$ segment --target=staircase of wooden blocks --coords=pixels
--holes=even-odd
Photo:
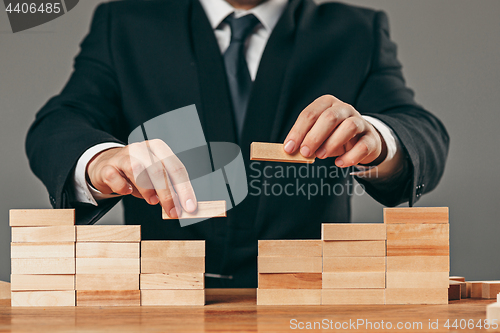
[[[258,274],[257,305],[321,305],[322,270],[322,245],[320,240],[260,240],[258,246]]]
[[[312,290],[311,284],[298,283],[297,279],[312,281],[313,256],[299,244],[318,244],[313,241],[299,240],[259,241],[259,256],[258,260],[259,284],[257,295],[257,305],[352,304],[448,304],[449,270],[449,229],[448,208],[389,208],[384,210],[384,224],[344,224],[332,223],[322,225],[322,266],[314,266],[314,273],[322,273],[322,283],[321,296],[317,295],[318,290]]]
[[[204,282],[205,264],[205,241],[141,241],[141,306],[191,305],[205,305],[205,300]]]

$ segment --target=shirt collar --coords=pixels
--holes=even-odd
[[[271,31],[273,30],[285,8],[288,3],[288,0],[268,0],[253,8],[247,11],[239,10],[235,10],[229,3],[224,0],[199,0],[206,13],[211,25],[214,30],[217,29],[224,19],[229,15],[234,12],[237,17],[244,16],[251,13],[257,17],[266,30]]]

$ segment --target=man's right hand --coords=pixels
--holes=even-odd
[[[181,213],[181,207],[187,212],[194,212],[197,208],[197,200],[185,167],[163,140],[151,140],[143,142],[131,144],[125,147],[109,149],[99,153],[88,163],[86,175],[90,183],[98,190],[104,194],[115,193],[121,195],[127,195],[131,194],[136,197],[145,199],[151,206],[159,203],[171,218],[177,218]]]

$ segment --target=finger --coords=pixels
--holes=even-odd
[[[191,213],[197,210],[197,201],[196,196],[188,175],[187,169],[177,156],[175,155],[167,144],[161,140],[151,140],[149,143],[152,150],[156,157],[161,160],[167,172],[169,178],[173,186],[178,197],[178,199],[184,210]]]
[[[98,188],[101,192],[107,194],[114,193],[122,195],[127,195],[132,194],[133,190],[132,186],[119,170],[115,167],[111,165],[105,165],[101,171],[102,181],[110,190],[104,192]]]
[[[337,166],[343,168],[359,164],[360,163],[376,151],[376,142],[373,138],[368,135],[363,135],[352,148],[343,155],[338,157],[335,162]]]
[[[316,122],[306,135],[301,146],[300,152],[303,156],[308,157],[314,155],[316,152],[330,136],[340,123],[341,124],[351,114],[344,107],[334,107],[329,108],[322,113]]]
[[[366,127],[363,119],[358,117],[349,117],[342,122],[336,129],[333,133],[326,141],[322,147],[317,151],[317,155],[319,158],[323,158],[335,156],[334,152],[338,151],[341,147],[345,145],[352,139],[365,131]]]
[[[332,96],[328,95],[324,95],[315,100],[314,102],[309,105],[301,112],[294,125],[288,134],[284,142],[284,149],[286,153],[291,154],[295,153],[301,145],[306,135],[316,122],[317,120],[324,111],[329,108],[335,103],[339,101],[339,100]]]

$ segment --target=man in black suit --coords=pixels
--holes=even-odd
[[[47,187],[53,208],[77,207],[77,223],[94,223],[121,199],[124,203],[126,224],[142,224],[143,239],[205,239],[207,246],[206,271],[233,279],[208,279],[206,287],[255,287],[257,246],[258,239],[296,239],[319,238],[321,222],[345,222],[350,220],[350,199],[354,176],[379,203],[390,206],[406,202],[413,205],[422,194],[434,189],[443,174],[448,148],[448,136],[441,122],[414,101],[413,92],[406,87],[396,53],[396,46],[389,38],[388,21],[384,13],[337,3],[316,4],[309,0],[155,0],[140,2],[116,2],[100,5],[96,10],[90,32],[83,42],[71,77],[65,88],[42,108],[28,134],[26,148],[32,169]],[[236,142],[241,147],[250,186],[250,194],[241,204],[229,211],[227,219],[212,219],[186,227],[161,219],[161,206],[174,218],[180,210],[194,211],[198,203],[180,159],[171,158],[157,171],[170,177],[172,188],[145,188],[138,186],[133,173],[148,166],[139,158],[130,156],[130,146],[125,146],[129,132],[146,121],[164,113],[191,104],[196,105],[207,141]],[[275,163],[249,163],[249,143],[256,142],[283,142],[285,151],[320,158],[312,165],[317,174],[280,176],[285,167]],[[149,143],[155,159],[161,160],[173,154],[164,142],[154,140]],[[279,187],[296,186],[293,195],[271,195],[265,184]],[[321,189],[312,195],[302,190]]]

